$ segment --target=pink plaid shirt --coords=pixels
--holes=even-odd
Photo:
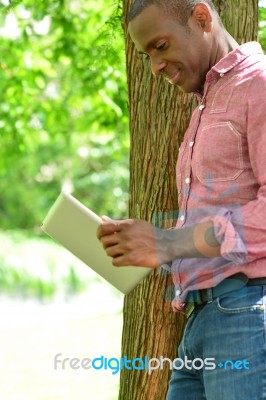
[[[221,257],[211,259],[207,258],[177,259],[172,261],[172,265],[164,265],[173,275],[177,302],[184,301],[188,290],[193,290],[213,287],[225,278],[238,272],[244,272],[249,278],[266,277],[266,59],[259,44],[254,41],[243,45],[228,54],[215,65],[207,74],[203,94],[200,98],[199,106],[194,110],[189,127],[180,148],[176,171],[176,177],[179,196],[179,216],[176,228],[180,229],[211,218],[214,224],[216,237],[221,245]]]

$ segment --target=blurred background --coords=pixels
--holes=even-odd
[[[91,371],[54,368],[54,356],[62,352],[62,358],[120,357],[123,296],[100,278],[68,252],[43,234],[39,226],[62,188],[70,191],[82,202],[97,213],[122,218],[127,216],[129,169],[129,144],[126,71],[123,33],[121,26],[122,5],[120,0],[38,0],[0,0],[0,269],[0,394],[4,400],[81,400],[85,399],[116,400],[118,395],[119,374],[113,375],[110,370]],[[260,41],[266,49],[266,1],[260,1]]]
[[[124,42],[121,25],[121,5],[110,0],[90,1],[86,0],[4,1],[0,2],[0,268],[0,394],[4,400],[50,400],[87,399],[112,400],[117,398],[119,374],[113,376],[111,371],[54,370],[54,355],[62,352],[62,358],[120,357],[123,297],[67,251],[42,234],[40,224],[62,188],[72,192],[81,201],[99,214],[127,217],[129,144]]]

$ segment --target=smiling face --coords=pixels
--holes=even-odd
[[[211,37],[212,25],[212,18],[208,8],[204,3],[199,3],[194,9],[187,26],[181,25],[176,18],[169,15],[160,7],[153,5],[146,8],[129,23],[129,33],[139,53],[143,53],[150,57],[151,69],[154,75],[162,75],[172,84],[176,85],[185,92],[195,92],[203,87],[207,73],[213,65],[211,65],[212,41]]]

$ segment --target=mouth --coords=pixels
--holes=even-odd
[[[170,75],[166,75],[166,78],[170,84],[174,85],[178,85],[178,84],[180,80],[181,75],[181,71],[179,70],[178,69],[175,73],[169,76]]]

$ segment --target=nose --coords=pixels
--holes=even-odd
[[[151,69],[152,73],[154,76],[158,76],[162,73],[165,68],[167,64],[164,60],[157,58],[159,57],[151,56],[150,59],[151,65]]]

